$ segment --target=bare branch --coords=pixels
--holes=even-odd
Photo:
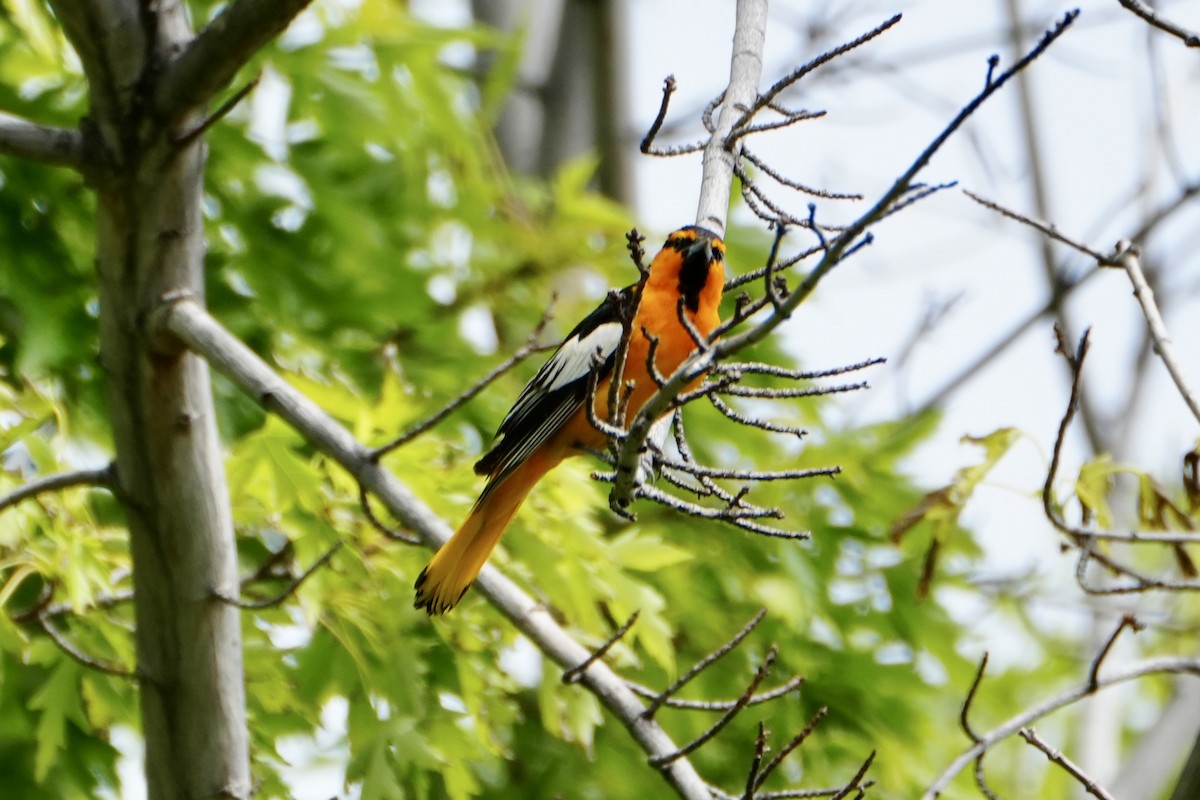
[[[649,720],[667,700],[691,680],[721,658],[737,647],[761,622],[767,613],[765,608],[757,612],[754,617],[727,642],[702,659],[670,685],[656,696],[643,712],[643,717]]]
[[[7,113],[0,112],[0,154],[7,154],[48,164],[79,169],[83,166],[84,156],[83,137],[79,130],[59,128],[37,124]]]
[[[417,537],[389,527],[384,524],[374,512],[370,504],[369,494],[365,486],[359,484],[360,506],[370,524],[379,532],[387,538],[407,544],[416,545],[422,544],[421,539]]]
[[[618,429],[624,426],[627,398],[622,397],[621,389],[625,384],[624,374],[629,347],[633,333],[632,323],[650,273],[644,262],[645,253],[642,244],[646,238],[634,227],[626,235],[627,247],[639,276],[627,300],[618,295],[611,299],[618,307],[622,331],[614,356],[613,369],[608,388],[607,407],[607,421]],[[657,368],[654,361],[657,342],[655,340],[647,356],[647,370],[653,376],[657,376]],[[669,93],[664,87],[664,108]],[[594,412],[594,397],[591,403]]]
[[[693,752],[714,737],[746,706],[757,688],[768,674],[777,656],[777,647],[772,645],[742,695],[729,710],[722,715],[713,725],[693,740],[673,753],[652,757],[649,761],[653,766],[662,767]]]
[[[864,199],[863,195],[855,193],[837,193],[814,188],[798,182],[783,175],[769,166],[766,162],[756,156],[743,145],[741,156],[779,184],[803,193],[828,199],[857,200]]]
[[[1105,256],[1084,244],[1061,233],[1053,223],[1043,222],[984,198],[964,188],[963,193],[973,201],[1008,218],[1029,226],[1043,233],[1052,239],[1066,245],[1095,260],[1099,266],[1120,266],[1113,258]]]
[[[796,540],[806,540],[812,537],[810,533],[785,530],[764,525],[754,520],[765,517],[782,518],[782,512],[777,509],[749,509],[734,507],[723,509],[715,509],[688,502],[648,485],[638,486],[636,497],[648,499],[694,517],[724,522],[749,532],[773,538]],[[611,478],[610,474],[594,477]]]
[[[1053,312],[1076,290],[1100,273],[1100,269],[1092,269],[1078,276],[1061,268],[1051,282],[1051,296],[1043,306],[1035,310],[1014,325],[991,346],[930,395],[918,408],[914,415],[919,415],[941,404],[949,395],[996,358],[1040,320]],[[1179,194],[1148,215],[1135,233],[1129,237],[1134,241],[1143,241],[1200,193],[1200,181],[1193,181],[1182,188]]]
[[[663,147],[653,147],[653,141],[660,131],[665,120],[671,96],[677,88],[676,80],[673,75],[669,75],[664,81],[662,97],[657,115],[650,128],[640,143],[640,152],[647,155],[662,157],[670,157],[703,150],[705,146],[703,142],[694,144]]]
[[[665,700],[662,705],[669,708],[684,710],[714,712],[725,712],[734,706],[739,700],[706,701],[702,700],[685,700],[672,697]],[[804,677],[796,675],[778,687],[753,695],[745,705],[750,706],[773,701],[790,693],[800,687],[804,682]],[[661,693],[631,681],[626,680],[626,685],[637,694],[648,699],[657,699]]]
[[[782,433],[794,435],[802,439],[807,433],[804,429],[794,426],[787,426],[744,415],[724,403],[719,396],[713,394],[708,396],[710,403],[719,411],[728,418],[740,424],[761,429],[770,432]]]
[[[604,643],[589,655],[587,659],[578,665],[563,672],[561,680],[565,684],[577,683],[589,666],[603,657],[632,627],[636,622],[640,614],[640,611],[634,611],[625,623],[618,628]]]
[[[214,593],[214,597],[243,610],[261,610],[277,606],[281,604],[296,593],[304,582],[321,568],[327,565],[344,544],[340,539],[309,567],[299,575],[292,579],[284,589],[274,596],[259,600],[247,600],[237,597],[231,597],[218,593]]]
[[[1189,591],[1200,589],[1200,581],[1172,581],[1150,577],[1097,550],[1095,546],[1097,538],[1118,538],[1131,542],[1138,542],[1141,534],[1095,536],[1091,531],[1072,526],[1066,522],[1054,497],[1053,487],[1060,466],[1065,437],[1079,404],[1082,379],[1082,367],[1089,345],[1089,331],[1084,332],[1074,353],[1070,352],[1062,338],[1061,330],[1056,327],[1059,338],[1059,350],[1067,360],[1072,374],[1072,387],[1066,410],[1060,423],[1042,493],[1043,510],[1047,518],[1055,528],[1065,534],[1081,552],[1076,566],[1076,581],[1085,592],[1098,595],[1132,593],[1152,590]],[[1116,574],[1130,579],[1131,583],[1109,586],[1095,586],[1087,581],[1087,569],[1092,560]],[[1148,533],[1144,541],[1151,541]]]
[[[753,787],[756,791],[778,767],[787,756],[803,743],[821,721],[828,714],[828,708],[822,705],[807,723],[803,729],[784,745],[770,762],[762,769],[755,782]]]
[[[1052,238],[1094,259],[1099,267],[1118,267],[1125,270],[1134,288],[1134,295],[1143,311],[1156,352],[1163,362],[1180,392],[1182,398],[1198,421],[1200,421],[1200,397],[1187,381],[1154,298],[1153,291],[1146,280],[1140,265],[1140,250],[1129,241],[1119,242],[1113,255],[1106,256],[1083,244],[1059,232],[1053,224],[1035,220],[1025,215],[965,191],[972,200],[1007,217],[1030,226]]]
[[[224,101],[215,111],[209,114],[189,131],[177,137],[175,141],[176,147],[185,147],[203,135],[213,126],[228,115],[247,96],[256,88],[261,79],[261,71],[229,98]]]
[[[487,373],[474,384],[454,398],[433,414],[410,428],[393,440],[373,450],[371,456],[375,460],[406,444],[434,427],[452,413],[472,399],[493,382],[533,354],[553,348],[536,343],[552,316],[553,296],[546,311],[524,342],[510,357]]]
[[[971,726],[969,720],[970,707],[975,697],[982,680],[988,661],[988,653],[985,651],[982,657],[974,679],[961,707],[959,718],[961,728],[974,743],[978,743],[980,739]]]
[[[1060,751],[1053,748],[1038,736],[1035,730],[1029,726],[1019,729],[1019,734],[1024,740],[1044,753],[1050,761],[1058,765],[1082,785],[1087,792],[1100,800],[1114,800],[1114,798],[1095,781],[1086,774]]]
[[[1154,10],[1138,0],[1117,0],[1121,5],[1151,25],[1176,37],[1183,41],[1187,47],[1194,48],[1200,47],[1200,35],[1189,31],[1167,20]]]
[[[283,31],[312,0],[234,0],[188,44],[187,48],[168,64],[158,84],[155,96],[156,105],[160,113],[172,122],[188,111],[202,107],[233,80],[238,71],[254,57],[263,46]]]
[[[43,493],[83,486],[113,490],[116,484],[115,461],[101,469],[79,470],[50,475],[32,480],[0,498],[0,513],[21,502]]]
[[[1126,272],[1134,288],[1134,295],[1143,311],[1156,352],[1170,374],[1182,398],[1196,419],[1200,423],[1200,396],[1186,378],[1165,325],[1154,298],[1154,294],[1146,280],[1140,264],[1140,250],[1128,241],[1118,242],[1115,260]]]
[[[1088,686],[1093,692],[1098,685],[1098,676],[1101,665],[1119,636],[1127,627],[1132,629],[1135,633],[1143,629],[1143,625],[1137,621],[1135,617],[1127,614],[1123,616],[1118,625],[1092,661],[1088,676]]]
[[[858,771],[842,791],[833,796],[832,800],[842,800],[849,795],[850,792],[857,790],[856,797],[862,797],[863,793],[860,787],[865,786],[862,782],[876,755],[876,751],[872,751]]]
[[[767,750],[767,731],[764,723],[760,721],[758,727],[758,731],[755,742],[754,753],[748,773],[743,800],[753,800],[755,787],[759,784],[759,771],[765,754]]]
[[[1200,677],[1200,659],[1180,657],[1161,657],[1141,661],[1097,681],[1094,687],[1087,681],[1016,715],[980,737],[978,742],[958,756],[934,781],[921,797],[921,800],[934,800],[946,789],[952,779],[969,764],[998,743],[1037,721],[1059,710],[1107,688],[1151,675],[1162,674],[1182,674]]]
[[[766,92],[759,96],[753,106],[738,120],[737,127],[742,127],[760,110],[774,102],[778,95],[815,69],[865,44],[883,33],[898,23],[902,19],[902,14],[897,14],[873,29],[850,41],[825,52],[816,58],[793,70],[770,87]]]
[[[59,649],[73,660],[87,668],[106,674],[127,679],[135,679],[137,675],[121,666],[102,661],[91,656],[76,647],[53,623],[48,617],[39,615],[38,623],[48,636]]]
[[[723,107],[704,151],[702,180],[695,223],[723,236],[726,228],[726,218],[734,170],[741,144],[729,138],[745,112],[754,107],[762,71],[767,18],[767,0],[737,0],[729,83],[723,94]]]
[[[715,366],[712,372],[717,373],[735,370],[742,373],[764,374],[782,378],[797,380],[810,380],[841,375],[861,370],[888,362],[885,357],[876,357],[847,365],[821,370],[792,370],[775,365],[759,362],[726,362]]]

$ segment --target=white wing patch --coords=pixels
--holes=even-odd
[[[552,391],[574,381],[585,377],[595,368],[594,361],[598,354],[601,364],[618,348],[622,332],[622,325],[613,321],[599,326],[581,340],[575,335],[564,342],[545,366],[550,382],[542,388],[546,391]]]
[[[585,380],[594,367],[594,359],[598,356],[601,364],[615,352],[620,340],[622,329],[620,323],[610,322],[602,324],[581,339],[576,335],[565,340],[524,389],[500,425],[501,431],[521,421],[538,403],[545,395],[581,380]]]

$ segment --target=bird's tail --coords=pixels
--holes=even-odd
[[[554,465],[534,455],[497,483],[489,484],[464,521],[450,539],[440,548],[415,581],[416,596],[414,608],[423,608],[431,615],[439,615],[451,609],[459,602],[479,573],[496,544],[534,484]]]

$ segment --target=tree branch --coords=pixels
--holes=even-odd
[[[1072,777],[1081,784],[1086,791],[1101,800],[1114,800],[1114,798],[1060,751],[1053,748],[1038,736],[1035,730],[1029,726],[1020,729],[1019,734],[1027,742],[1045,754],[1050,761],[1060,766]]]
[[[155,99],[158,111],[171,122],[187,111],[203,106],[216,94],[230,83],[240,69],[253,58],[262,47],[286,28],[293,18],[309,4],[312,0],[234,0],[203,30],[188,45],[167,67],[158,84]]]
[[[25,500],[46,492],[58,491],[79,486],[87,486],[111,489],[115,481],[115,464],[111,463],[99,469],[73,471],[51,475],[32,480],[0,498],[0,513]]]
[[[1171,656],[1144,660],[1096,682],[1094,686],[1087,681],[1014,716],[991,731],[979,737],[979,741],[961,754],[939,775],[922,796],[920,800],[934,800],[946,789],[952,779],[971,762],[1000,742],[1048,715],[1109,687],[1155,674],[1182,674],[1200,677],[1200,659]]]
[[[41,125],[0,111],[0,153],[16,156],[48,164],[79,169],[83,163],[83,135],[77,130]]]
[[[1134,295],[1143,311],[1156,352],[1168,371],[1182,398],[1196,419],[1200,423],[1200,396],[1188,381],[1184,373],[1150,287],[1140,266],[1140,250],[1127,240],[1117,244],[1118,253],[1114,259],[1126,272],[1133,286]]]
[[[290,385],[191,299],[181,298],[159,310],[157,324],[180,339],[268,411],[275,413],[303,435],[312,445],[339,464],[382,501],[389,511],[431,546],[441,546],[452,534],[450,527],[389,472],[371,459],[372,453],[347,430]],[[485,565],[474,586],[548,657],[566,669],[582,663],[591,653],[556,622],[548,609],[532,599],[492,565]],[[643,717],[644,705],[603,660],[590,664],[579,680],[619,719],[649,758],[674,754],[678,748],[656,722]],[[710,800],[708,787],[685,757],[664,765],[661,772],[678,795],[689,800]]]
[[[1120,5],[1144,20],[1149,24],[1178,38],[1184,42],[1186,46],[1193,48],[1200,48],[1200,35],[1189,31],[1173,23],[1159,15],[1154,9],[1150,8],[1138,0],[1118,0]]]
[[[729,83],[723,95],[724,103],[715,128],[704,150],[702,180],[695,223],[724,236],[734,169],[741,146],[741,140],[730,141],[730,136],[744,114],[754,106],[762,73],[767,17],[767,0],[737,0]]]

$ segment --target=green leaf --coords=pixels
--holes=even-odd
[[[37,746],[35,765],[35,777],[40,782],[44,781],[63,750],[66,740],[67,722],[73,722],[81,726],[87,725],[80,703],[78,682],[80,666],[64,656],[53,669],[47,679],[29,701],[29,707],[40,712],[36,733]]]
[[[626,568],[646,572],[652,572],[690,560],[694,557],[691,552],[665,543],[657,536],[641,534],[637,529],[631,529],[610,542],[608,546],[609,553],[613,560]]]

